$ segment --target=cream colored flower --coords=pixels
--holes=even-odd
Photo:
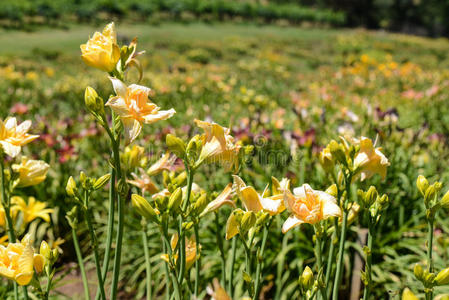
[[[154,176],[160,173],[164,170],[167,170],[172,166],[176,159],[176,156],[172,155],[168,152],[167,152],[156,162],[152,165],[150,167],[147,172],[149,176]]]
[[[32,123],[28,120],[18,125],[15,117],[9,117],[2,121],[0,119],[0,144],[4,152],[8,155],[12,157],[16,157],[21,151],[21,147],[25,145],[39,137],[39,135],[31,135],[27,133],[30,128]]]
[[[376,173],[380,175],[384,180],[386,176],[387,168],[390,164],[388,160],[382,152],[380,147],[375,148],[370,138],[362,137],[359,142],[360,144],[360,149],[354,160],[354,167],[360,172],[362,181],[371,177]]]
[[[110,98],[106,104],[106,105],[111,107],[121,118],[124,128],[125,137],[128,143],[131,143],[139,134],[142,128],[142,124],[151,124],[160,120],[165,120],[171,117],[175,114],[175,110],[173,108],[169,110],[162,110],[155,104],[150,101],[148,97],[150,90],[149,88],[142,86],[133,84],[128,87],[121,81],[115,78],[111,77],[110,78],[117,96]]]
[[[216,123],[198,120],[194,120],[197,126],[203,129],[204,133],[202,137],[203,147],[200,156],[200,161],[215,162],[222,164],[228,172],[237,170],[239,161],[238,156],[242,145],[235,143],[234,138],[230,134],[230,129],[223,127]]]
[[[48,172],[49,166],[48,164],[41,160],[31,160],[26,157],[22,157],[21,163],[12,165],[13,172],[19,173],[19,177],[16,183],[18,187],[25,187],[39,184],[40,183],[45,180],[47,172]]]
[[[114,23],[109,23],[104,29],[102,33],[98,32],[95,32],[93,37],[89,39],[87,43],[80,46],[82,54],[82,58],[85,63],[90,66],[97,68],[106,72],[110,72],[115,69],[116,65],[120,58],[120,50],[117,44],[116,33]]]
[[[247,186],[244,182],[239,176],[233,175],[234,183],[234,187],[238,196],[242,201],[244,206],[247,211],[252,211],[256,212],[263,211],[267,212],[271,215],[275,215],[280,213],[285,210],[283,199],[283,195],[281,194],[274,195],[270,197],[264,197],[258,194],[255,189],[251,186]]]
[[[291,214],[289,218],[283,223],[282,232],[284,233],[296,226],[297,226],[303,223],[315,224],[330,217],[337,217],[341,216],[341,210],[337,203],[335,198],[325,192],[313,190],[307,183],[302,186],[294,189],[292,194],[289,190],[285,190],[284,197],[285,206]]]

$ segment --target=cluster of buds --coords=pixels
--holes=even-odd
[[[386,194],[380,195],[377,190],[374,186],[370,186],[367,191],[359,190],[357,192],[359,200],[360,205],[362,209],[367,209],[369,212],[371,217],[376,224],[379,220],[381,215],[381,212],[385,210],[388,206],[389,202],[389,198]]]
[[[269,213],[262,211],[254,212],[256,211],[245,211],[239,208],[233,211],[230,215],[227,221],[226,228],[226,239],[228,240],[238,234],[244,238],[248,235],[248,240],[252,240],[252,238],[262,227],[267,221],[270,217]]]
[[[74,198],[83,208],[87,209],[87,199],[83,196],[84,192],[90,193],[97,190],[101,189],[109,180],[111,175],[110,174],[106,174],[98,178],[88,177],[85,173],[81,171],[79,177],[79,184],[80,182],[79,188],[76,182],[72,176],[69,177],[66,187],[66,191],[69,196]]]
[[[125,147],[124,152],[120,154],[121,166],[126,170],[133,170],[137,168],[145,168],[148,162],[148,158],[146,156],[144,152],[144,148],[140,146],[136,145],[132,145],[134,146],[129,146]]]
[[[441,208],[449,208],[449,191],[442,197],[440,199],[439,194],[442,188],[442,183],[437,181],[430,185],[427,179],[423,175],[419,175],[416,182],[417,187],[419,191],[424,198],[424,203],[427,209],[426,214],[427,219],[433,219],[437,211]]]
[[[329,173],[333,173],[336,166],[340,165],[342,173],[344,174],[339,173],[340,181],[343,174],[346,178],[349,174],[352,180],[358,175],[362,181],[371,177],[375,174],[379,174],[384,179],[386,176],[386,172],[387,168],[390,164],[388,160],[381,151],[380,147],[376,147],[370,138],[363,137],[349,141],[341,136],[340,138],[340,142],[333,140],[322,150],[319,156],[320,163],[325,171]]]
[[[449,284],[449,268],[446,268],[437,273],[430,272],[427,270],[423,269],[421,265],[420,264],[416,264],[414,268],[414,274],[417,280],[421,282],[427,290],[432,291],[435,286],[441,286]]]

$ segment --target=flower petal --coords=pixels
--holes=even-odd
[[[291,215],[283,224],[282,229],[282,233],[284,233],[284,234],[291,229],[303,223],[305,223],[304,222],[296,217],[297,216]]]

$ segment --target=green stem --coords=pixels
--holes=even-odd
[[[180,300],[183,299],[182,295],[182,291],[180,287],[180,281],[179,283],[178,278],[176,275],[176,271],[174,267],[174,264],[172,263],[173,268],[171,267],[169,268],[171,280],[174,290],[174,295],[176,300]],[[168,225],[166,222],[164,225],[163,223],[162,233],[164,238],[164,242],[165,248],[167,251],[169,259],[169,261],[171,261],[173,257],[173,252],[169,241],[168,234]],[[179,243],[179,238],[178,241]]]
[[[428,218],[428,233],[427,248],[428,272],[431,273],[433,272],[433,260],[432,256],[433,248],[433,238],[434,224],[434,220],[433,216],[429,217]],[[426,299],[428,299],[432,300],[433,298],[433,290],[430,288],[426,288],[425,291]]]
[[[179,220],[179,227],[180,235],[179,233],[180,245],[180,267],[178,277],[179,284],[182,285],[183,280],[184,280],[186,260],[185,253],[185,240],[184,235],[185,235],[184,231],[182,227],[182,223],[184,222],[184,217],[182,213]],[[188,177],[187,178],[187,196],[186,200],[183,204],[182,208],[182,212],[186,212],[186,210],[190,202],[191,193],[193,182],[194,171],[190,169],[188,164],[186,162],[185,165]]]
[[[219,216],[218,212],[215,212],[215,216],[216,234],[216,239],[218,247],[220,252],[221,262],[222,273],[221,280],[221,284],[223,288],[226,288],[226,262],[225,255],[222,238],[220,234],[221,230],[219,222]]]
[[[345,178],[346,199],[343,204],[343,218],[341,230],[338,257],[337,263],[336,274],[333,288],[333,292],[332,299],[334,300],[338,300],[338,296],[339,288],[341,283],[341,279],[343,271],[343,264],[346,238],[347,228],[348,215],[349,211],[346,207],[348,202],[349,202],[351,190],[352,173]]]
[[[102,275],[103,283],[105,283],[109,266],[111,253],[113,231],[114,227],[115,202],[116,200],[115,185],[116,173],[114,168],[111,168],[110,188],[109,193],[108,223],[107,238],[105,248],[105,253],[103,262]],[[95,299],[98,300],[100,297],[100,293],[98,290]]]
[[[86,300],[90,299],[90,296],[88,284],[86,273],[85,271],[83,259],[79,244],[77,235],[76,230],[75,228],[72,228],[72,234],[73,242],[80,270],[84,289],[85,298]]]
[[[367,247],[368,252],[366,253],[366,257],[365,274],[367,283],[364,289],[363,300],[367,300],[369,298],[371,285],[372,260],[372,256],[371,252],[372,250],[373,236],[373,226],[372,221],[370,216],[369,215],[368,222],[368,236]]]
[[[318,274],[321,274],[322,274],[322,267],[323,269],[322,262],[322,233],[320,228],[315,227],[315,231],[316,241],[315,248],[316,256],[317,270]],[[325,288],[322,285],[322,276],[320,275],[318,279],[320,292],[323,299],[324,300],[327,296]]]
[[[337,264],[336,275],[333,288],[333,300],[338,300],[338,293],[341,281],[342,272],[344,255],[345,241],[346,237],[347,227],[348,211],[344,208],[343,215],[343,221],[341,230],[339,248]]]
[[[148,242],[148,238],[146,230],[147,227],[145,222],[145,226],[143,226],[142,232],[142,236],[144,251],[145,258],[146,272],[146,286],[147,300],[151,300],[152,298],[152,288],[151,284],[152,278],[152,274],[150,258],[149,251]]]
[[[168,266],[168,262],[165,262],[164,265],[164,269],[166,280],[166,300],[169,300],[170,298],[170,278]],[[163,245],[163,253],[168,253],[166,247],[165,241],[164,240],[164,236],[162,241]]]
[[[268,234],[268,229],[269,225],[268,223],[265,227],[264,225],[262,241],[261,245],[260,252],[257,256],[256,280],[255,283],[255,293],[253,297],[253,300],[254,300],[258,299],[260,291],[261,285],[261,272],[263,264],[264,253]]]
[[[338,218],[334,218],[334,232],[332,233],[332,237],[330,243],[330,247],[328,255],[326,272],[325,277],[325,286],[324,286],[326,293],[327,297],[324,299],[328,299],[330,296],[331,289],[328,289],[328,288],[330,284],[330,279],[332,272],[333,268],[333,264],[335,253],[335,243],[337,238],[338,222]]]
[[[195,299],[198,299],[198,295],[200,276],[201,263],[200,246],[200,241],[198,224],[196,221],[194,224],[194,229],[196,248],[196,252],[195,269],[195,273],[196,273],[195,277],[195,281],[194,292]]]
[[[98,249],[98,243],[95,232],[93,228],[91,217],[89,213],[87,206],[84,210],[85,217],[89,232],[91,240],[93,250],[94,254],[94,259],[99,287],[102,300],[106,300],[105,292],[104,287],[102,276],[99,256]],[[85,195],[86,199],[85,200],[86,205],[88,202],[88,193],[86,190]]]
[[[116,250],[114,259],[113,276],[112,284],[111,289],[111,300],[117,300],[118,285],[120,270],[121,255],[123,238],[124,224],[124,203],[126,195],[122,195],[119,191],[118,196],[118,228],[116,238]],[[113,147],[115,168],[117,173],[117,177],[123,182],[120,183],[125,184],[126,178],[123,177],[121,170],[119,150],[119,141],[112,140]]]
[[[231,260],[229,276],[228,287],[228,291],[232,299],[234,292],[233,280],[235,261],[236,257],[237,243],[237,238],[233,236],[232,241]]]

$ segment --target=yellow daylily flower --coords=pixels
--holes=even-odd
[[[9,243],[6,247],[0,244],[0,276],[16,281],[20,285],[28,285],[31,280],[33,276],[34,256],[34,252],[28,235],[19,243]]]
[[[255,189],[251,186],[247,186],[244,182],[239,176],[233,175],[235,189],[238,196],[241,200],[246,210],[256,212],[263,211],[267,212],[271,215],[275,215],[280,213],[285,210],[285,208],[282,194],[277,194],[270,197],[264,197],[258,194]],[[284,186],[288,185],[288,181],[284,181]],[[267,194],[265,191],[263,195]],[[281,188],[281,186],[278,187]]]
[[[218,279],[214,277],[213,282],[213,287],[209,286],[205,289],[207,289],[207,293],[211,296],[211,300],[232,300],[230,296],[228,295],[226,291],[220,284]]]
[[[360,149],[354,160],[354,167],[360,172],[362,181],[371,177],[375,174],[379,174],[384,180],[386,176],[387,168],[390,164],[388,160],[382,152],[381,153],[382,147],[375,148],[371,139],[364,137],[362,137],[359,142],[360,144]]]
[[[88,40],[87,43],[80,46],[82,54],[81,56],[83,60],[87,65],[97,68],[106,72],[112,72],[120,58],[120,49],[117,43],[116,33],[114,23],[112,22],[105,27],[102,33],[98,32],[94,33],[93,37]]]
[[[221,193],[214,200],[209,203],[201,214],[201,216],[202,216],[210,212],[218,210],[218,209],[224,205],[228,205],[234,207],[235,209],[235,205],[234,200],[230,199],[232,194],[232,185],[230,182]]]
[[[409,288],[405,288],[402,294],[402,300],[419,300]]]
[[[169,110],[160,110],[160,107],[150,101],[148,97],[149,95],[150,89],[146,87],[134,84],[127,87],[123,82],[115,78],[111,77],[110,78],[117,96],[110,98],[106,104],[108,106],[121,117],[124,128],[125,137],[128,143],[131,143],[139,134],[142,128],[142,123],[151,124],[160,120],[165,120],[171,117],[175,114],[175,110],[173,108]]]
[[[154,176],[160,173],[165,170],[167,170],[172,166],[176,159],[176,155],[172,155],[168,152],[166,152],[159,160],[152,165],[150,167],[147,172],[149,176]]]
[[[202,137],[203,147],[200,156],[200,161],[217,162],[223,165],[227,171],[236,170],[239,162],[238,157],[241,146],[240,144],[235,143],[234,138],[230,134],[230,129],[223,127],[216,123],[203,121],[195,119],[194,121],[198,127],[202,128],[205,132]]]
[[[22,157],[20,164],[14,164],[12,167],[13,171],[19,173],[19,177],[17,183],[16,183],[18,187],[25,187],[39,184],[40,183],[45,180],[47,172],[48,172],[49,166],[48,164],[41,160],[31,160],[26,157]]]
[[[150,194],[154,194],[158,192],[159,190],[157,187],[145,171],[141,168],[139,168],[139,175],[138,175],[134,173],[130,173],[133,178],[133,180],[127,180],[128,183],[137,187],[141,190],[143,195],[147,190]]]
[[[197,252],[196,241],[194,237],[189,238],[185,237],[185,244],[186,266],[186,270],[190,269],[190,268],[199,256],[197,256]],[[176,249],[177,244],[179,238],[177,233],[176,233],[172,235],[172,237],[170,242],[172,250]],[[168,255],[164,254],[160,256],[162,260],[169,262]],[[174,255],[174,259],[177,260],[178,256],[178,254],[176,253],[172,255]]]
[[[289,190],[285,190],[284,197],[285,206],[291,214],[287,220],[284,223],[282,227],[282,232],[284,233],[296,226],[305,223],[314,224],[330,217],[337,217],[341,216],[341,210],[337,203],[335,198],[325,192],[313,190],[307,183],[302,186],[294,189],[293,194]]]
[[[12,157],[16,157],[21,151],[21,147],[25,145],[39,137],[39,135],[32,135],[27,133],[30,128],[32,123],[28,120],[21,123],[22,124],[17,124],[17,121],[15,117],[7,117],[4,121],[0,120],[0,145],[4,152],[8,155]]]
[[[37,218],[42,218],[46,222],[50,222],[50,214],[54,212],[54,209],[46,208],[46,203],[38,201],[33,197],[28,197],[28,204],[22,197],[16,196],[11,197],[11,202],[14,208],[23,213],[23,220],[26,225],[32,221]]]

